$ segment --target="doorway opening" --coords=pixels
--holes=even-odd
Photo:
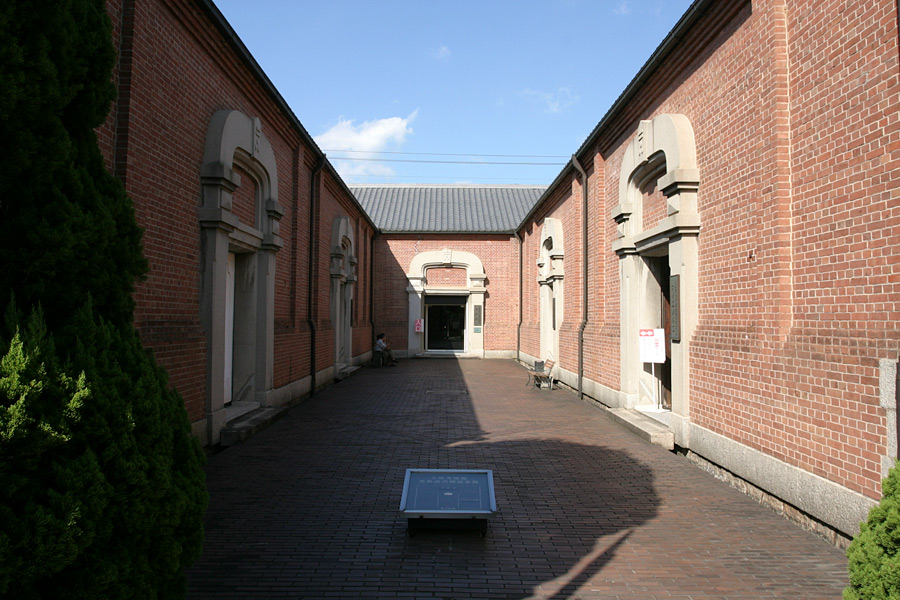
[[[672,359],[671,330],[672,324],[670,290],[670,282],[671,272],[669,264],[668,255],[643,257],[650,275],[647,282],[646,301],[647,311],[645,315],[648,327],[665,329],[665,362],[654,367],[648,364],[644,365],[645,377],[649,377],[654,397],[658,400],[658,407],[664,410],[672,410]]]
[[[256,402],[257,350],[260,342],[258,322],[257,253],[230,253],[229,263],[234,256],[233,270],[226,294],[226,300],[230,305],[226,310],[226,348],[230,345],[230,351],[226,349],[226,361],[230,362],[225,381],[226,402]]]
[[[466,307],[469,296],[426,296],[425,300],[426,306],[426,351],[466,351]]]

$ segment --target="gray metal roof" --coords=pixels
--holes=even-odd
[[[347,185],[379,230],[386,232],[506,233],[514,232],[547,188],[546,186],[498,185],[471,185],[382,184],[378,185]]]

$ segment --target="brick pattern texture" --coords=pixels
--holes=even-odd
[[[482,262],[486,277],[483,324],[484,350],[514,350],[516,346],[516,331],[518,320],[518,272],[519,250],[515,237],[507,235],[448,235],[427,234],[419,235],[388,234],[377,237],[375,244],[375,278],[378,288],[375,294],[375,330],[384,332],[394,349],[406,349],[408,344],[408,331],[414,325],[409,322],[408,272],[414,257],[421,252],[439,251],[445,248],[475,254]],[[460,284],[464,289],[467,284],[456,272],[462,269],[430,269],[427,274],[427,286],[444,287]]]
[[[210,18],[190,0],[111,0],[106,4],[114,26],[114,42],[119,50],[119,63],[114,76],[121,91],[105,125],[97,133],[109,168],[123,180],[135,205],[138,222],[144,229],[144,252],[152,268],[147,279],[137,285],[135,322],[146,345],[154,350],[160,364],[168,370],[171,384],[182,393],[192,422],[205,417],[207,357],[206,339],[200,321],[201,248],[198,209],[200,202],[200,174],[209,120],[217,110],[230,109],[261,119],[262,131],[274,150],[278,174],[278,201],[284,210],[279,233],[285,244],[276,254],[275,293],[274,387],[283,386],[333,364],[334,344],[329,311],[330,293],[329,261],[333,219],[345,215],[355,224],[357,256],[369,250],[374,231],[349,192],[327,167],[320,174],[320,201],[311,220],[310,197],[314,150],[308,146],[293,116],[284,109],[229,44]],[[355,299],[353,348],[356,356],[371,349],[370,271],[361,261]],[[257,189],[252,175],[238,169],[242,184],[234,193],[233,211],[245,225],[258,226]],[[316,365],[311,365],[312,329],[316,330]],[[311,255],[321,264],[310,270]]]
[[[879,359],[897,360],[900,348],[900,98],[897,5],[893,0],[848,3],[843,0],[727,0],[711,5],[622,107],[608,117],[580,158],[589,176],[586,182],[570,168],[517,235],[378,235],[332,169],[327,166],[313,179],[317,155],[293,117],[246,64],[206,13],[189,0],[108,0],[120,62],[113,76],[121,93],[98,137],[110,170],[123,179],[135,205],[152,271],[136,288],[136,325],[182,394],[192,421],[204,418],[208,351],[200,320],[200,175],[207,125],[214,112],[228,108],[259,118],[277,159],[283,247],[276,255],[275,387],[286,385],[334,363],[334,338],[330,314],[332,225],[339,216],[350,219],[358,265],[352,314],[354,355],[370,350],[375,332],[385,331],[396,349],[405,348],[409,326],[407,270],[416,253],[447,248],[479,255],[487,274],[484,321],[484,350],[540,352],[540,310],[537,266],[543,218],[560,219],[563,231],[563,318],[560,327],[560,368],[577,372],[579,334],[583,335],[585,376],[615,391],[620,386],[620,276],[611,211],[617,204],[623,154],[639,123],[665,113],[686,115],[694,129],[700,178],[699,325],[688,345],[691,365],[690,420],[696,424],[872,498],[880,495],[881,461],[890,443],[886,410],[880,406]],[[643,228],[651,228],[665,217],[665,197],[652,185],[643,196]],[[253,219],[254,183],[249,173],[240,173],[243,183],[235,193],[235,212],[244,222]],[[428,285],[458,286],[459,273],[435,269]]]
[[[640,440],[592,406],[563,391],[538,391],[525,386],[525,371],[511,360],[421,360],[401,362],[397,369],[367,369],[290,411],[282,420],[253,438],[211,458],[206,471],[211,501],[206,516],[204,553],[188,571],[189,598],[214,600],[357,598],[379,599],[424,598],[483,600],[579,598],[584,600],[725,599],[838,599],[848,580],[843,552],[719,481],[680,456]],[[492,469],[498,510],[484,537],[470,531],[439,531],[407,535],[407,522],[399,509],[406,468]]]
[[[890,0],[862,3],[772,1],[726,2],[698,22],[675,54],[667,57],[625,108],[613,117],[599,136],[590,175],[588,276],[590,296],[585,337],[586,377],[619,390],[619,260],[610,247],[617,234],[609,213],[617,205],[622,155],[640,120],[671,112],[687,115],[694,129],[701,182],[699,198],[700,219],[699,327],[689,344],[692,384],[690,391],[690,421],[872,498],[880,496],[881,462],[888,445],[887,416],[879,401],[879,359],[897,360],[900,350],[900,191],[900,143],[897,6]],[[540,218],[576,210],[581,196],[562,181],[548,208],[525,227],[525,325],[523,347],[533,354],[537,344],[538,300],[532,266],[539,250],[530,240],[539,234]],[[653,228],[665,215],[665,199],[657,188],[649,188],[643,198],[643,229]],[[566,319],[579,320],[569,309],[569,243],[581,229],[565,225],[567,276]],[[573,372],[578,365],[564,353],[560,365]]]

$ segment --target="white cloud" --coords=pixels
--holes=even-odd
[[[623,0],[617,7],[613,9],[614,14],[619,15],[629,15],[632,11],[630,4],[628,0]]]
[[[521,92],[523,96],[532,100],[546,112],[550,114],[554,114],[562,112],[574,105],[581,99],[569,87],[562,87],[553,92],[527,89]]]
[[[327,152],[353,151],[353,158],[375,158],[374,154],[367,154],[384,150],[389,147],[397,147],[404,142],[407,136],[414,132],[410,125],[417,115],[417,110],[405,118],[393,117],[368,121],[356,125],[354,120],[341,117],[336,124],[323,133],[314,137],[317,144]],[[342,160],[338,158],[333,160],[335,167],[343,178],[351,182],[357,179],[370,176],[388,177],[396,173],[393,169],[381,163],[375,162]]]
[[[445,45],[441,45],[433,54],[434,58],[444,61],[448,61],[452,58],[452,54],[450,49]]]
[[[382,150],[393,142],[399,144],[403,143],[407,135],[414,133],[410,125],[419,111],[415,111],[405,118],[392,117],[365,122],[357,126],[352,119],[339,118],[338,122],[327,131],[315,137],[316,142],[324,149],[333,150],[348,150],[372,152]]]
[[[335,168],[346,183],[366,183],[367,178],[373,177],[382,178],[390,178],[396,176],[396,171],[392,168],[381,163],[349,161],[337,159],[334,163]]]

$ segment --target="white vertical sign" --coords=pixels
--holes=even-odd
[[[640,359],[642,363],[665,363],[666,359],[665,350],[665,329],[639,329],[639,339]]]

